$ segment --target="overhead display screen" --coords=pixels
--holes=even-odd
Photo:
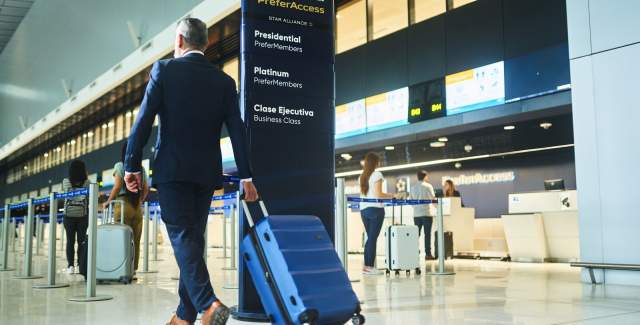
[[[366,98],[366,110],[367,132],[374,131],[397,126],[408,124],[408,113],[409,91],[408,87],[373,96]]]
[[[362,134],[366,132],[366,117],[365,100],[364,99],[342,105],[336,106],[335,124],[336,130],[336,138],[342,138]]]
[[[411,86],[409,92],[409,110],[408,119],[410,123],[413,123],[445,116],[446,115],[445,100],[445,93],[444,78],[439,79]]]
[[[570,74],[568,45],[565,43],[532,52],[522,56],[510,59],[505,62],[506,98],[507,102],[517,101],[570,89]]]
[[[477,68],[464,71],[446,76],[445,80],[446,88],[446,97],[447,115],[457,114],[484,108],[505,103],[504,62],[499,62]]]

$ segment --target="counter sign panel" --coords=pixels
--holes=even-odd
[[[329,234],[334,234],[334,189],[332,180],[334,176],[335,92],[334,79],[334,0],[242,0],[240,84],[240,104],[249,139],[250,155],[254,181],[271,214],[299,215],[317,215],[323,222]],[[240,263],[238,314],[263,314],[260,302],[243,263]],[[240,217],[240,239],[249,231],[244,219]]]

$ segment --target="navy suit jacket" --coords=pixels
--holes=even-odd
[[[240,114],[237,92],[234,80],[209,62],[202,54],[192,53],[179,58],[158,61],[153,65],[143,101],[141,107],[128,139],[128,146],[125,158],[125,171],[130,172],[137,172],[141,170],[142,151],[149,138],[156,115],[159,116],[159,130],[155,150],[153,169],[153,180],[155,184],[175,182],[185,182],[220,187],[223,182],[220,140],[223,123],[226,124],[231,139],[240,178],[250,178],[251,174],[247,153],[246,130]]]

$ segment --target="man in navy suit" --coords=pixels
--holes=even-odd
[[[202,312],[202,324],[225,324],[229,316],[229,309],[216,298],[211,285],[208,271],[203,256],[205,248],[204,235],[212,195],[215,189],[222,187],[223,180],[219,142],[222,126],[226,124],[232,143],[235,158],[246,199],[254,202],[258,195],[252,182],[247,151],[245,129],[239,110],[235,81],[210,63],[203,53],[208,44],[207,27],[201,20],[188,18],[179,22],[176,34],[174,59],[160,60],[153,65],[141,108],[128,140],[128,147],[125,160],[125,184],[130,191],[136,192],[140,189],[142,151],[149,137],[156,115],[160,120],[154,163],[154,183],[157,187],[162,213],[180,271],[179,293],[180,303],[169,325],[193,324],[198,313]]]

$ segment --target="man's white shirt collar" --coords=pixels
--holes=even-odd
[[[196,50],[192,50],[190,51],[189,51],[183,54],[182,57],[186,56],[192,53],[196,53],[204,56],[204,53],[202,51]]]

